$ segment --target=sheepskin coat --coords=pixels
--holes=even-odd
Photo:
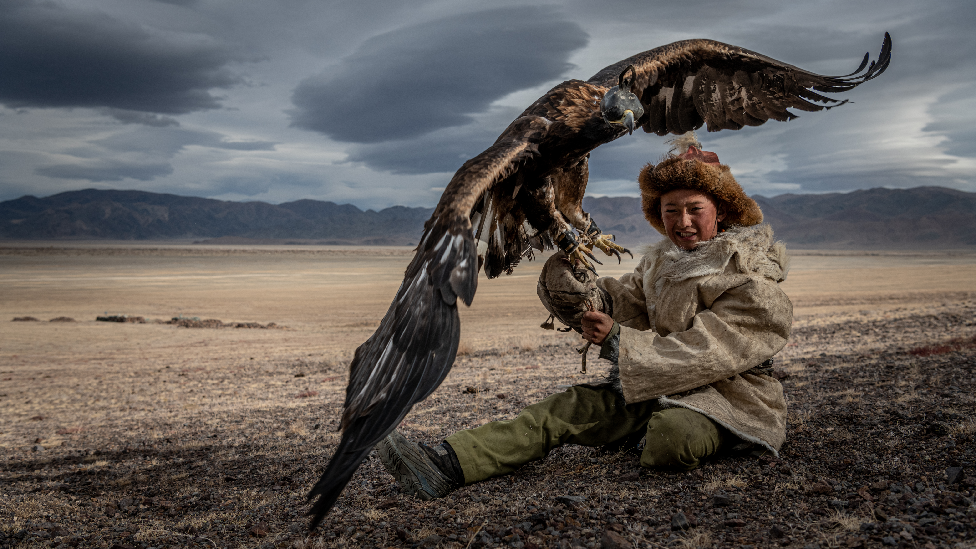
[[[782,385],[771,376],[746,372],[771,358],[785,346],[792,326],[792,303],[778,285],[786,278],[789,263],[784,245],[774,241],[770,226],[764,224],[731,228],[688,252],[665,240],[650,247],[633,273],[617,278],[601,278],[596,283],[612,296],[612,318],[621,325],[619,344],[619,373],[622,392],[628,404],[657,398],[663,405],[684,407],[704,414],[747,442],[761,445],[776,454],[785,440],[787,411]]]

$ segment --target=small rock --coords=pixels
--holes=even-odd
[[[810,494],[829,494],[834,492],[834,488],[829,484],[825,482],[817,482],[810,485],[806,488],[806,492]]]
[[[583,496],[560,495],[554,498],[557,503],[561,503],[565,505],[574,507],[584,502],[586,498]]]
[[[730,496],[724,493],[717,493],[713,495],[712,504],[716,507],[726,507],[732,503]]]
[[[964,472],[962,467],[950,467],[946,470],[947,482],[949,484],[953,484],[961,481],[964,477]]]
[[[635,471],[629,472],[625,474],[620,477],[620,481],[627,482],[631,482],[638,481],[640,477],[639,471]]]
[[[603,549],[633,549],[633,545],[625,538],[621,535],[615,532],[607,530],[603,532],[600,542],[600,547]]]
[[[671,528],[673,531],[682,530],[686,530],[691,527],[688,520],[687,516],[682,512],[677,512],[672,516],[671,521]]]
[[[725,520],[724,524],[728,527],[733,528],[741,528],[746,525],[746,521],[742,519],[736,518],[730,518]]]
[[[787,533],[778,525],[774,525],[769,529],[769,534],[771,538],[776,539],[783,538]]]
[[[507,397],[507,395],[503,393],[499,393],[494,396],[499,399],[506,399]]]
[[[443,538],[436,534],[432,534],[421,540],[420,545],[422,547],[437,547],[442,542]]]
[[[254,537],[264,537],[268,535],[268,526],[263,522],[259,522],[248,529],[248,534]]]
[[[464,393],[469,394],[475,394],[478,392],[477,388],[476,388],[472,386],[466,386]]]
[[[32,445],[31,451],[34,452],[41,452],[46,450],[47,449],[43,446],[38,444],[33,446]]]

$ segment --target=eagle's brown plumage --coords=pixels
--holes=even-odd
[[[796,117],[788,109],[816,111],[845,103],[820,94],[844,92],[884,72],[890,60],[891,42],[887,32],[879,58],[868,66],[868,55],[853,74],[837,77],[819,75],[742,48],[708,40],[685,40],[644,52],[603,69],[587,81],[571,80],[557,85],[523,112],[487,150],[463,164],[446,188],[429,222],[394,300],[376,332],[358,348],[351,366],[341,427],[344,436],[309,499],[319,497],[311,509],[313,528],[321,521],[370,449],[397,426],[412,406],[426,398],[443,381],[455,358],[459,336],[457,298],[469,306],[474,296],[480,264],[475,237],[488,243],[483,265],[489,278],[512,270],[533,246],[544,249],[558,241],[572,244],[575,233],[585,240],[601,236],[581,206],[587,180],[589,152],[629,132],[618,112],[610,117],[604,99],[635,93],[633,123],[652,134],[680,134],[706,126],[709,132],[761,124],[770,119],[784,121]]]

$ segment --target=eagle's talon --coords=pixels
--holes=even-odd
[[[606,255],[611,256],[617,255],[618,263],[622,263],[622,258],[621,253],[627,253],[633,260],[633,255],[631,251],[615,243],[615,237],[611,234],[599,234],[595,235],[589,235],[589,240],[593,247],[601,249]]]
[[[589,259],[599,264],[603,265],[592,253],[592,248],[587,247],[584,243],[585,235],[581,235],[581,239],[578,240],[571,231],[567,230],[560,234],[556,242],[566,255],[566,259],[574,270],[582,267],[589,270],[595,274],[598,274]]]
[[[588,249],[584,247],[581,247],[582,251],[593,261],[598,264],[603,265],[603,263],[596,258],[592,253],[591,249]]]
[[[591,262],[588,260],[590,259],[602,265],[592,254],[588,249],[581,245],[567,255],[570,263],[573,269],[584,268],[596,274],[598,274]]]

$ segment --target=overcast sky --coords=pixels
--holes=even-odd
[[[893,60],[886,74],[842,96],[853,101],[836,109],[737,131],[699,134],[706,148],[717,152],[750,194],[817,193],[876,187],[946,186],[976,193],[976,32],[976,3],[971,0],[908,0],[822,1],[740,0],[660,2],[655,0],[523,2],[360,0],[0,0],[0,200],[87,188],[132,189],[233,200],[258,200],[276,203],[308,198],[380,208],[392,205],[433,206],[456,168],[491,144],[512,119],[553,85],[570,78],[587,79],[607,65],[639,52],[680,39],[707,38],[729,42],[826,75],[853,72],[865,52],[877,56],[885,30],[893,35]],[[639,132],[593,151],[589,195],[637,195],[636,174],[647,161],[657,161],[668,150],[664,138]]]

